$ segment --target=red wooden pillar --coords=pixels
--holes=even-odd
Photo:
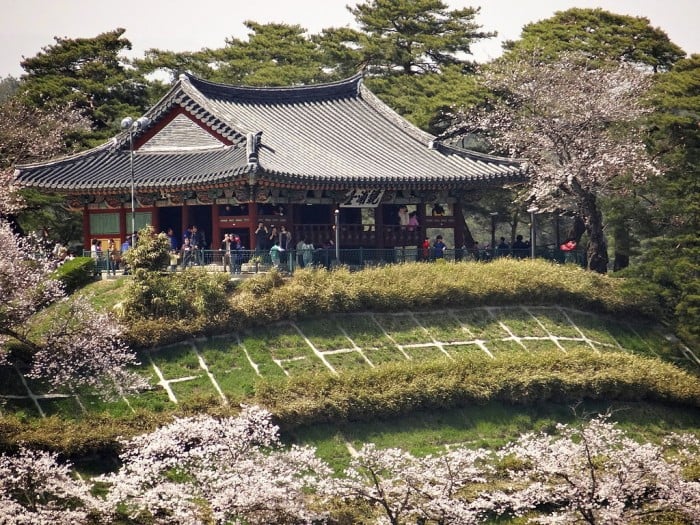
[[[461,201],[458,201],[453,204],[454,225],[454,229],[455,249],[460,248],[465,245],[465,222],[462,207]]]
[[[385,246],[384,231],[383,210],[383,206],[381,202],[375,209],[375,217],[376,239],[376,247],[382,250]]]
[[[211,206],[212,235],[212,240],[211,244],[210,249],[219,249],[220,246],[215,246],[215,243],[220,244],[222,238],[220,232],[219,213],[218,206],[219,205],[215,204]]]
[[[160,223],[159,219],[158,208],[154,206],[154,207],[151,208],[151,225],[153,229],[156,234],[160,232]]]
[[[90,214],[87,203],[83,209],[83,226],[82,224],[83,229],[84,249],[90,249],[91,247],[90,224]]]
[[[119,213],[120,243],[124,243],[129,236],[127,228],[127,221],[126,219],[127,215],[126,210],[123,203]]]
[[[257,204],[253,201],[248,202],[249,231],[250,239],[250,249],[253,250],[257,248],[255,232],[257,228],[258,222]]]
[[[181,234],[182,238],[180,239],[178,244],[183,245],[184,235],[187,229],[190,225],[189,212],[189,208],[187,204],[183,203],[182,215],[181,220]]]

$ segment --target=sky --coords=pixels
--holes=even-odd
[[[213,48],[224,47],[226,37],[245,39],[248,31],[242,22],[249,20],[261,23],[271,22],[301,25],[311,33],[317,33],[328,27],[354,27],[354,18],[345,5],[356,5],[359,0],[112,0],[0,0],[0,78],[10,75],[18,77],[23,73],[20,64],[22,57],[33,57],[45,46],[54,44],[54,36],[73,38],[90,37],[121,27],[126,29],[125,37],[131,41],[134,50],[126,56],[139,57],[149,48],[174,51],[196,51],[206,47]],[[497,31],[499,36],[477,44],[472,49],[476,61],[487,61],[500,55],[501,41],[518,39],[523,25],[551,17],[556,12],[574,7],[589,8],[599,7],[615,13],[648,18],[652,26],[662,28],[671,40],[689,53],[700,53],[700,31],[697,27],[700,16],[700,0],[445,0],[451,8],[481,7],[476,21],[485,31]]]

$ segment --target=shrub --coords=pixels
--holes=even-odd
[[[147,226],[139,232],[137,245],[131,248],[124,253],[123,259],[133,271],[139,270],[152,271],[158,271],[164,269],[169,263],[170,258],[169,253],[170,247],[170,243],[166,234],[162,233],[156,235],[152,226]]]
[[[273,412],[285,427],[326,422],[342,423],[357,420],[370,421],[409,413],[413,411],[474,405],[494,401],[523,405],[549,401],[560,403],[575,403],[582,400],[603,400],[671,402],[696,407],[700,406],[700,379],[670,364],[638,356],[620,353],[597,355],[585,349],[567,353],[543,352],[535,355],[519,354],[491,359],[484,356],[464,357],[454,362],[442,360],[423,363],[395,363],[380,366],[370,371],[349,372],[342,375],[318,374],[293,377],[286,380],[259,380],[255,390],[256,402]]]
[[[154,272],[141,270],[136,272],[132,285],[126,291],[123,304],[125,318],[133,322],[139,321],[145,318],[168,319],[176,320],[184,318],[203,316],[215,319],[229,311],[229,297],[234,286],[226,274],[203,271],[198,268],[188,268],[178,274]]]
[[[452,307],[500,306],[517,304],[540,305],[558,304],[597,312],[652,317],[659,313],[659,303],[654,295],[630,285],[623,279],[615,279],[576,267],[537,260],[514,260],[504,257],[486,265],[475,263],[446,263],[441,265],[417,263],[393,265],[354,272],[342,267],[331,271],[312,269],[298,270],[291,278],[284,280],[275,272],[252,279],[241,287],[240,292],[232,298],[233,317],[239,324],[235,328],[290,318],[304,318],[332,313],[360,311],[395,311],[401,305],[410,305],[412,310]]]
[[[70,294],[93,281],[95,277],[96,267],[95,260],[90,257],[77,257],[71,260],[67,260],[55,270],[54,277],[62,283],[67,294]]]

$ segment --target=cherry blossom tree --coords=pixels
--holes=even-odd
[[[47,380],[54,388],[67,389],[71,393],[85,386],[106,397],[147,386],[145,381],[128,368],[136,363],[135,356],[120,339],[121,328],[110,316],[98,314],[85,298],[67,302],[61,284],[51,276],[56,266],[30,236],[24,237],[14,233],[8,218],[22,211],[26,204],[10,175],[14,164],[42,159],[66,151],[66,143],[71,133],[87,127],[86,121],[75,111],[68,109],[41,110],[27,106],[15,99],[9,99],[0,106],[0,247],[0,364],[8,364],[7,344],[13,340],[29,348],[33,357],[28,375]],[[65,301],[63,315],[54,315],[40,333],[33,329],[30,320],[47,305]]]
[[[27,324],[29,319],[44,306],[59,299],[64,295],[60,282],[49,277],[53,269],[52,263],[30,244],[28,239],[13,233],[9,223],[0,219],[0,244],[3,248],[0,253],[0,350],[9,339],[13,338],[31,347],[38,348],[27,333]],[[0,351],[0,360],[6,354]]]
[[[120,339],[121,327],[109,315],[99,314],[85,297],[66,300],[61,283],[52,277],[54,263],[26,237],[22,237],[12,232],[8,222],[0,220],[0,287],[0,363],[8,364],[7,344],[13,339],[30,349],[32,355],[29,376],[47,380],[54,388],[74,392],[85,386],[106,398],[147,387],[145,380],[129,368],[137,363],[135,355]],[[47,321],[46,327],[41,331],[35,330],[30,320],[50,303],[58,303],[56,312]]]
[[[387,522],[393,525],[422,522],[472,524],[482,522],[484,506],[480,504],[474,505],[458,496],[459,491],[467,485],[485,482],[487,473],[493,469],[485,463],[490,453],[484,450],[471,450],[461,447],[439,455],[432,455],[420,458],[399,449],[379,449],[373,444],[365,444],[352,459],[342,478],[330,480],[326,488],[326,495],[349,501],[363,500],[380,509]]]
[[[16,98],[11,98],[0,104],[0,217],[20,211],[23,201],[12,180],[13,171],[15,164],[33,162],[47,159],[66,152],[66,144],[71,134],[78,130],[84,130],[88,128],[87,120],[76,111],[71,109],[42,110],[22,103]]]
[[[525,158],[530,164],[530,180],[528,202],[544,210],[574,212],[583,222],[588,238],[588,268],[605,274],[608,262],[607,245],[599,199],[603,195],[633,190],[630,186],[620,182],[624,176],[631,176],[634,182],[640,182],[657,171],[645,149],[643,131],[638,124],[648,110],[642,102],[651,82],[651,74],[632,64],[620,63],[592,68],[579,54],[563,54],[557,62],[540,61],[535,58],[496,62],[485,72],[484,81],[495,95],[486,107],[458,111],[455,115],[455,123],[447,135],[479,132],[489,135],[495,151]],[[575,240],[579,242],[583,231],[579,231]]]
[[[694,522],[700,514],[700,482],[686,481],[682,474],[683,461],[693,457],[697,459],[700,442],[690,435],[671,436],[666,446],[675,442],[678,452],[674,459],[667,459],[664,453],[665,447],[649,443],[638,443],[627,436],[606,414],[593,419],[579,428],[559,424],[557,434],[526,434],[502,451],[502,455],[515,457],[522,462],[521,468],[510,470],[511,477],[524,488],[515,490],[507,496],[501,494],[501,503],[520,510],[544,505],[557,510],[535,520],[540,523],[570,523],[607,524],[642,523],[661,513],[673,512]]]
[[[283,447],[270,413],[258,407],[244,407],[239,417],[215,418],[208,416],[181,418],[155,431],[123,442],[120,469],[85,483],[71,474],[71,464],[60,463],[56,455],[22,448],[13,456],[0,455],[0,522],[21,525],[32,523],[101,523],[128,522],[162,524],[285,524],[334,522],[333,510],[340,499],[351,506],[363,501],[375,511],[373,518],[363,515],[363,523],[471,525],[515,517],[519,522],[611,524],[640,523],[669,518],[693,524],[700,513],[700,482],[684,479],[684,469],[697,469],[700,442],[693,434],[671,435],[660,445],[634,441],[604,414],[580,425],[558,425],[555,433],[528,433],[496,452],[458,447],[421,458],[396,448],[381,449],[367,443],[354,456],[344,474],[336,477],[311,447]],[[91,496],[93,482],[100,482],[107,493],[104,499]]]
[[[108,500],[113,506],[124,505],[134,517],[146,510],[154,523],[172,524],[229,523],[265,524],[272,523],[306,523],[323,518],[323,513],[314,511],[308,504],[307,492],[313,493],[320,479],[330,476],[330,468],[315,456],[315,449],[305,447],[281,448],[277,427],[271,423],[271,413],[256,407],[246,407],[239,416],[220,419],[204,416],[180,418],[154,432],[125,442],[122,457],[123,467],[115,474],[103,478],[111,487]]]
[[[14,455],[0,455],[0,523],[11,525],[32,525],[41,524],[64,525],[77,525],[95,523],[94,519],[106,514],[106,508],[101,500],[91,495],[88,484],[71,475],[71,464],[59,462],[56,454],[22,448]]]

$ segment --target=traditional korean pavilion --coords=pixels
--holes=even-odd
[[[179,239],[190,224],[204,231],[210,248],[217,249],[225,232],[239,234],[246,248],[255,248],[255,231],[260,220],[269,227],[284,225],[292,234],[294,243],[305,238],[318,245],[334,237],[335,213],[339,211],[339,241],[343,247],[387,248],[418,245],[424,237],[440,233],[457,245],[463,244],[465,230],[461,202],[474,198],[478,189],[502,186],[525,179],[525,167],[516,161],[474,152],[445,144],[406,121],[369,91],[359,74],[345,80],[320,85],[266,88],[217,84],[183,74],[164,97],[144,114],[151,121],[143,128],[123,132],[101,146],[65,158],[16,167],[15,178],[21,185],[66,196],[68,206],[82,210],[85,248],[93,238],[123,241],[129,235],[134,218],[137,230],[150,223],[158,232],[172,228]],[[411,227],[399,218],[399,213],[416,212]],[[132,216],[132,189],[135,212]]]

